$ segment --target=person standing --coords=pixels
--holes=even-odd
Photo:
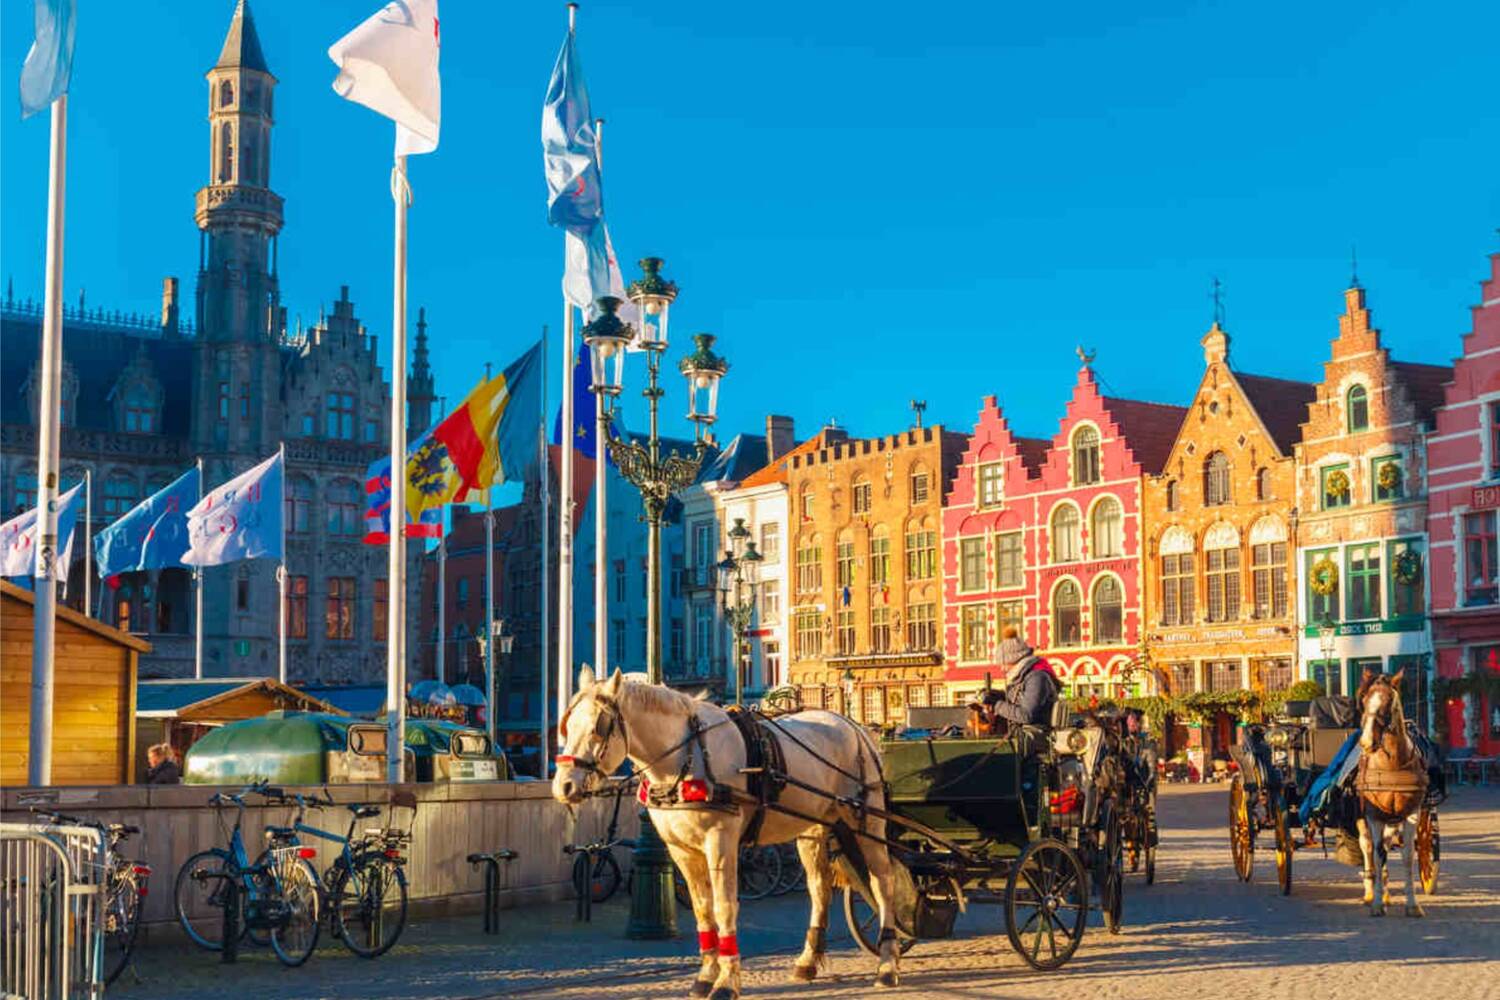
[[[168,742],[148,747],[148,769],[146,783],[151,785],[168,784],[177,784],[181,782],[181,770],[176,760],[173,749]]]

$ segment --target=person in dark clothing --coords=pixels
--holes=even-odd
[[[1051,669],[1018,634],[1014,627],[1006,627],[999,649],[999,658],[1002,665],[1008,668],[1003,696],[993,707],[993,716],[1013,724],[1036,726],[1050,726],[1053,707],[1057,700],[1059,685]]]
[[[147,784],[176,784],[181,782],[181,770],[169,745],[163,744],[150,747],[148,751],[148,761]]]

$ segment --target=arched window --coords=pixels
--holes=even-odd
[[[1081,559],[1080,518],[1078,507],[1068,503],[1062,503],[1054,510],[1051,520],[1051,553],[1053,562],[1071,562]]]
[[[131,477],[122,473],[113,473],[106,478],[103,488],[103,511],[106,519],[112,521],[134,507],[138,500],[135,482]]]
[[[240,179],[242,183],[251,184],[257,184],[258,166],[256,137],[253,128],[248,135],[242,133],[242,145]]]
[[[803,521],[812,521],[815,513],[815,492],[812,483],[807,483],[802,487],[800,495],[800,514]]]
[[[1273,499],[1273,489],[1270,468],[1263,467],[1256,472],[1256,498],[1261,501]]]
[[[1194,544],[1192,536],[1180,526],[1172,526],[1162,537],[1159,545],[1162,583],[1161,625],[1186,625],[1195,622],[1195,585]]]
[[[1106,496],[1097,503],[1093,511],[1090,532],[1090,549],[1093,558],[1108,558],[1123,555],[1123,517],[1121,505],[1117,499],[1112,496]]]
[[[234,96],[234,90],[232,82],[226,79],[220,84],[220,107],[228,107],[233,104]]]
[[[232,182],[233,177],[234,151],[233,129],[231,124],[225,122],[221,129],[221,160],[219,182],[224,183]]]
[[[1239,535],[1236,529],[1221,521],[1209,529],[1204,538],[1207,606],[1207,621],[1212,622],[1225,622],[1237,620],[1240,614],[1240,564]]]
[[[1363,385],[1356,384],[1347,391],[1346,408],[1348,429],[1350,433],[1360,432],[1368,429],[1369,424],[1368,401],[1367,391]]]
[[[1103,576],[1094,584],[1092,604],[1092,639],[1095,644],[1117,643],[1123,640],[1123,599],[1119,582],[1114,576]]]
[[[340,479],[333,482],[328,488],[325,499],[326,517],[326,530],[331,535],[354,535],[361,533],[362,523],[362,511],[360,505],[360,492],[358,486],[352,480]]]
[[[1053,646],[1060,647],[1076,646],[1082,643],[1081,626],[1081,595],[1077,584],[1071,580],[1063,580],[1054,591],[1052,602],[1053,620]]]
[[[1075,485],[1084,485],[1097,483],[1100,479],[1099,434],[1092,426],[1083,426],[1076,431],[1073,438],[1073,472]]]
[[[1215,451],[1204,462],[1204,505],[1212,506],[1230,503],[1231,496],[1229,463],[1224,453]]]
[[[292,476],[286,483],[286,529],[293,532],[308,532],[310,523],[310,514],[314,496],[314,488],[311,480],[304,476]]]

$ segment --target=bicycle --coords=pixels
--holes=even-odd
[[[623,797],[630,783],[630,779],[617,779],[613,811],[604,839],[587,844],[565,845],[562,853],[574,856],[571,880],[580,903],[579,919],[587,919],[588,908],[582,904],[586,891],[590,904],[601,904],[611,898],[618,890],[624,879],[618,862],[613,853],[615,847],[635,847],[634,839],[618,837],[619,814]]]
[[[273,828],[266,830],[267,847],[255,861],[250,863],[242,834],[246,795],[257,794],[273,800],[286,800],[286,793],[259,782],[235,794],[215,793],[208,802],[216,808],[221,834],[229,847],[208,849],[191,856],[177,873],[174,901],[179,921],[190,939],[206,950],[223,950],[222,930],[227,914],[212,915],[229,907],[228,883],[233,882],[238,890],[241,936],[263,933],[281,963],[289,967],[301,966],[315,950],[321,929],[319,910],[321,891],[316,873],[309,862],[317,851],[293,843],[289,837]],[[226,832],[222,808],[232,805],[237,809],[233,827]],[[218,920],[218,929],[208,927],[210,920]]]
[[[764,898],[774,892],[783,877],[783,862],[780,850],[774,845],[741,847],[739,861],[737,894],[739,899],[746,901]]]
[[[138,827],[119,823],[107,824],[34,807],[31,812],[55,825],[86,827],[100,831],[106,838],[106,857],[103,881],[105,895],[103,925],[104,935],[103,981],[106,986],[113,983],[128,965],[139,931],[142,907],[141,900],[147,894],[149,878],[153,869],[148,865],[125,857],[119,847],[133,835],[141,833]]]
[[[331,929],[351,952],[361,957],[375,958],[389,950],[399,939],[407,919],[408,891],[402,849],[411,843],[409,832],[382,828],[369,828],[356,837],[355,826],[359,820],[381,815],[379,807],[367,804],[346,806],[351,815],[348,829],[342,836],[304,823],[306,808],[321,809],[337,806],[330,796],[321,800],[282,792],[281,800],[296,802],[297,810],[290,826],[269,826],[267,831],[301,847],[300,834],[307,834],[340,846],[338,856],[326,870],[320,883]]]

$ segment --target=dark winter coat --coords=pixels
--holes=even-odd
[[[1008,680],[1003,700],[995,706],[995,715],[1012,723],[1037,726],[1048,726],[1058,694],[1058,683],[1050,667],[1039,657],[1032,655],[1021,662],[1012,679]]]

